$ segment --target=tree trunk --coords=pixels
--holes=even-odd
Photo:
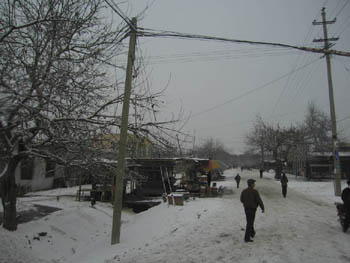
[[[279,160],[277,160],[276,165],[275,175],[275,179],[279,179],[277,180],[281,179],[282,166],[282,162]]]
[[[261,146],[261,162],[260,169],[264,170],[265,166],[264,168],[265,154],[265,150],[263,146]]]
[[[18,163],[18,158],[14,158],[10,160],[7,171],[1,180],[1,196],[3,208],[3,227],[8,230],[13,231],[17,230],[17,221],[16,216],[17,218],[16,205],[16,194],[17,188],[16,190],[15,173],[16,167]]]

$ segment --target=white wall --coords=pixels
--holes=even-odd
[[[44,159],[40,158],[35,158],[34,162],[33,175],[32,179],[30,180],[25,180],[21,179],[21,167],[20,163],[16,169],[16,182],[18,186],[28,187],[28,190],[33,191],[43,190],[50,189],[53,187],[53,182],[55,177],[56,178],[63,175],[63,168],[56,165],[55,172],[55,176],[46,178],[45,176],[46,170],[46,162]]]

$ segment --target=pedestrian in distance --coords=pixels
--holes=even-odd
[[[209,169],[207,176],[208,187],[210,188],[211,183],[212,179],[212,174],[210,170]]]
[[[245,242],[253,242],[252,238],[254,237],[256,233],[254,228],[254,224],[256,212],[258,205],[261,209],[263,214],[265,210],[263,202],[258,191],[255,188],[255,182],[257,182],[253,179],[248,179],[247,181],[248,187],[242,191],[240,198],[240,199],[243,204],[245,212],[246,218],[246,227],[244,239]]]
[[[344,233],[347,232],[348,229],[350,224],[350,179],[347,180],[348,187],[345,188],[342,192],[341,197],[344,203],[344,207],[346,215],[345,214],[345,219],[343,227],[343,231]]]
[[[237,188],[239,188],[239,186],[241,178],[238,172],[234,179],[236,180]]]
[[[280,180],[282,188],[282,194],[285,199],[286,197],[287,191],[288,179],[285,173],[283,173],[281,178]]]
[[[263,169],[261,167],[259,171],[260,177],[261,178],[263,178]]]

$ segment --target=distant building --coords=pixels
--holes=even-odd
[[[42,158],[26,158],[20,162],[15,171],[16,183],[20,194],[30,191],[34,191],[50,189],[62,183],[64,175],[64,167],[57,164],[51,160]]]
[[[127,151],[126,156],[132,158],[150,158],[152,154],[152,143],[147,137],[143,136],[139,136],[132,134],[127,134]],[[107,154],[113,152],[118,152],[120,136],[120,134],[104,134],[97,136],[94,142],[94,147],[103,151]]]
[[[331,152],[314,152],[306,154],[308,155],[304,163],[303,172],[306,178],[311,179],[330,179],[334,177],[333,172],[334,168],[333,153]],[[343,143],[339,145],[339,151],[337,154],[340,162],[341,174],[341,178],[350,178],[350,144]]]
[[[325,153],[313,153],[309,154],[305,163],[305,167],[304,169],[305,173],[305,177],[309,179],[329,179],[333,178],[333,156],[332,152],[327,152]],[[344,151],[340,151],[339,156],[341,171],[341,177],[345,179],[346,178],[350,178],[350,152]]]

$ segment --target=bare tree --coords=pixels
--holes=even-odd
[[[327,152],[332,151],[331,126],[331,122],[327,114],[321,111],[314,102],[310,102],[308,105],[307,111],[301,128],[305,131],[306,137],[307,142],[309,146],[309,151],[314,152]]]
[[[283,163],[287,162],[291,152],[298,144],[302,143],[303,139],[303,132],[299,128],[292,126],[285,128],[278,125],[274,125],[264,122],[261,117],[257,117],[252,130],[246,136],[246,143],[250,148],[261,152],[262,160],[265,152],[270,153],[272,156],[276,164],[275,171],[275,178],[280,178],[281,172],[283,167]]]
[[[123,63],[118,60],[118,55],[125,51],[122,42],[129,32],[128,25],[121,24],[117,25],[105,19],[102,11],[106,7],[103,0],[34,0],[30,1],[2,1],[0,5],[1,38],[0,53],[0,154],[1,162],[5,164],[1,172],[0,192],[4,209],[3,227],[13,231],[17,228],[16,215],[16,193],[15,168],[27,158],[35,156],[52,159],[64,165],[69,165],[75,160],[80,160],[84,164],[92,163],[100,154],[94,146],[96,137],[101,134],[118,130],[120,121],[118,105],[123,101],[123,94],[119,89],[122,83],[113,76],[117,70],[123,76]],[[133,104],[144,112],[153,110],[160,94],[151,94],[148,88],[135,88],[133,90]],[[140,119],[138,123],[129,125],[129,131],[139,134],[152,135],[152,129],[167,123]]]
[[[256,121],[255,119],[254,125],[251,131],[246,135],[245,139],[245,143],[250,149],[248,150],[260,152],[261,159],[260,163],[261,162],[260,166],[263,167],[264,163],[266,147],[265,146],[265,136],[266,128],[267,128],[261,116],[256,116]]]
[[[212,138],[208,138],[200,145],[195,149],[196,155],[197,156],[201,158],[206,158],[215,160],[219,160],[223,162],[229,166],[232,165],[233,157],[233,155],[228,152],[223,144],[219,139],[215,140]]]

